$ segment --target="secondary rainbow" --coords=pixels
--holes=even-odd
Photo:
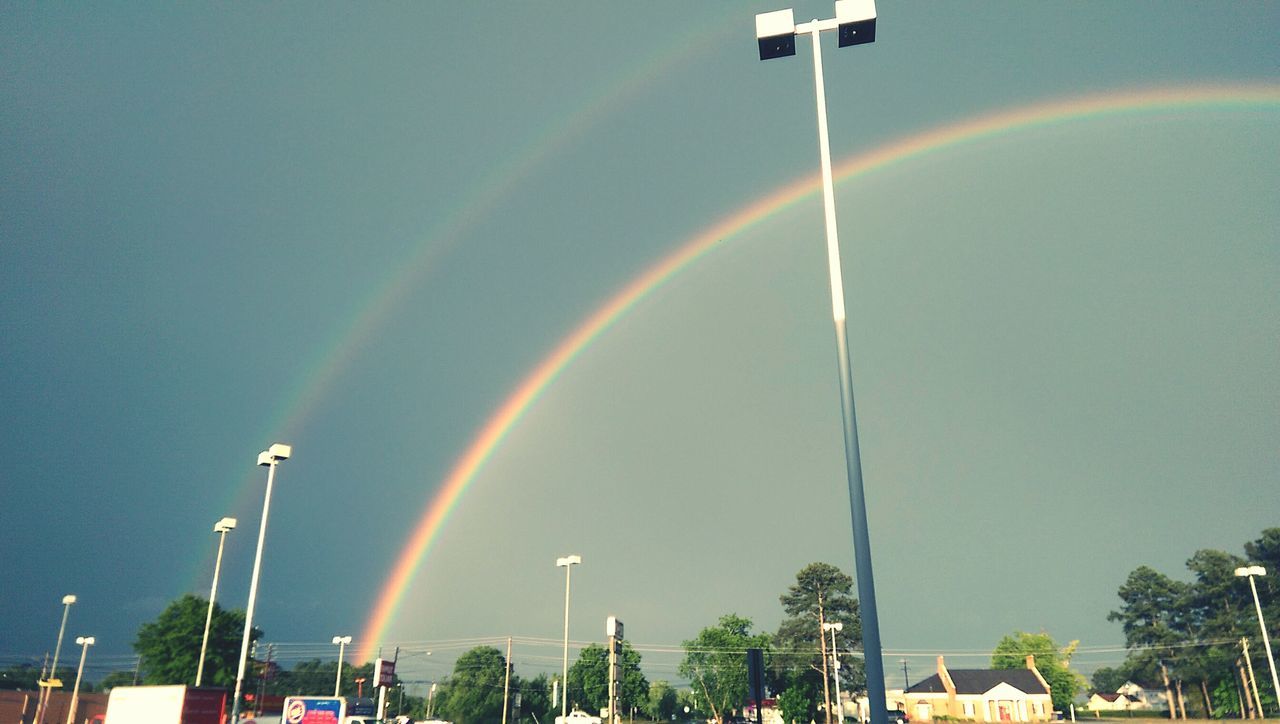
[[[818,191],[817,174],[786,185],[728,215],[697,234],[627,284],[581,322],[520,383],[482,427],[446,475],[444,482],[427,504],[419,521],[398,555],[358,641],[357,660],[366,661],[374,654],[435,538],[466,489],[507,434],[540,395],[587,346],[643,298],[723,242]],[[1187,86],[1124,91],[1063,99],[1007,109],[909,136],[837,163],[834,176],[842,182],[940,150],[1032,128],[1108,116],[1157,113],[1188,109],[1212,109],[1273,112],[1280,110],[1280,86],[1269,84],[1235,84],[1231,85]]]

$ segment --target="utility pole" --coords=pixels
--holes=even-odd
[[[511,657],[512,639],[509,635],[507,639],[507,644],[506,657],[504,663],[504,684],[503,697],[502,724],[506,724],[508,717],[509,689],[511,668]]]
[[[902,668],[904,676],[904,693],[909,688],[909,684],[908,665],[907,659],[904,658],[899,661],[902,664]]]

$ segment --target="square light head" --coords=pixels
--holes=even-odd
[[[756,31],[759,47],[760,59],[764,60],[795,55],[795,29],[794,14],[792,9],[781,10],[755,15]]]
[[[237,524],[237,519],[232,517],[224,517],[215,524],[213,531],[217,533],[228,532],[234,529]]]
[[[66,594],[62,599],[62,603],[65,605],[69,605],[74,604],[78,601],[76,595],[72,594]]]
[[[843,47],[874,42],[875,38],[876,12],[874,0],[837,0],[835,4],[839,47]]]

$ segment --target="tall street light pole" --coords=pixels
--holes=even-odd
[[[567,677],[569,612],[570,576],[572,566],[582,562],[581,556],[576,554],[558,558],[556,562],[557,567],[564,567],[566,571],[565,602],[564,613],[564,635],[563,658],[561,689],[561,724],[567,720],[567,704],[568,692]]]
[[[1255,604],[1256,611],[1268,660],[1273,686],[1273,690],[1278,698],[1280,698],[1280,680],[1277,676],[1277,670],[1273,656],[1268,634],[1265,624],[1254,577],[1267,575],[1265,567],[1259,566],[1250,566],[1234,569],[1235,576],[1248,578]]]
[[[840,622],[824,622],[823,629],[830,632],[833,672],[836,694],[836,705],[839,723],[844,724],[844,710],[841,693],[839,672],[840,666],[840,662],[836,646],[836,633],[842,630],[844,624]]]
[[[353,637],[349,636],[333,636],[332,643],[339,646],[339,653],[336,677],[335,680],[334,697],[340,696],[341,675],[346,645],[351,643]]]
[[[88,647],[95,644],[96,642],[94,637],[78,637],[75,643],[82,646],[82,653],[73,690],[73,693],[65,724],[73,724],[78,705],[78,695],[87,653]]]
[[[245,622],[234,692],[230,722],[239,722],[242,689],[247,660],[252,628],[252,622],[259,578],[264,543],[275,471],[278,463],[291,457],[291,445],[276,443],[258,455],[258,465],[268,467],[268,472],[263,509],[245,617]]]
[[[42,689],[40,703],[38,703],[38,712],[35,720],[36,724],[42,724],[50,701],[53,687],[52,682],[57,676],[57,666],[70,608],[78,600],[74,594],[67,594],[62,599],[64,610],[62,617],[54,653],[52,668]]]
[[[203,636],[195,684],[196,688],[202,686],[202,677],[205,664],[207,646],[219,578],[221,562],[227,533],[236,527],[237,519],[225,516],[214,525],[213,532],[220,534],[214,573]]]
[[[846,327],[846,318],[830,154],[820,38],[821,31],[835,30],[838,34],[838,46],[843,47],[874,42],[876,19],[874,0],[836,0],[835,5],[836,18],[796,25],[791,9],[756,15],[756,32],[761,60],[795,55],[795,37],[804,32],[811,36],[813,54],[820,160],[830,281],[837,350],[851,519],[854,540],[855,570],[860,607],[871,724],[887,724],[885,685],[868,527]]]

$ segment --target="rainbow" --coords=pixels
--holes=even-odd
[[[464,492],[521,416],[580,353],[642,299],[723,242],[817,192],[819,181],[816,173],[779,188],[715,222],[629,282],[571,331],[518,385],[483,426],[446,475],[444,482],[427,504],[413,532],[403,546],[379,594],[359,641],[357,660],[368,661],[376,651],[418,569],[436,537]],[[1105,93],[1038,103],[999,111],[912,135],[838,162],[834,174],[839,181],[847,181],[933,152],[1033,128],[1110,116],[1159,113],[1190,109],[1253,110],[1280,111],[1280,84],[1237,84],[1205,86],[1186,86]]]

